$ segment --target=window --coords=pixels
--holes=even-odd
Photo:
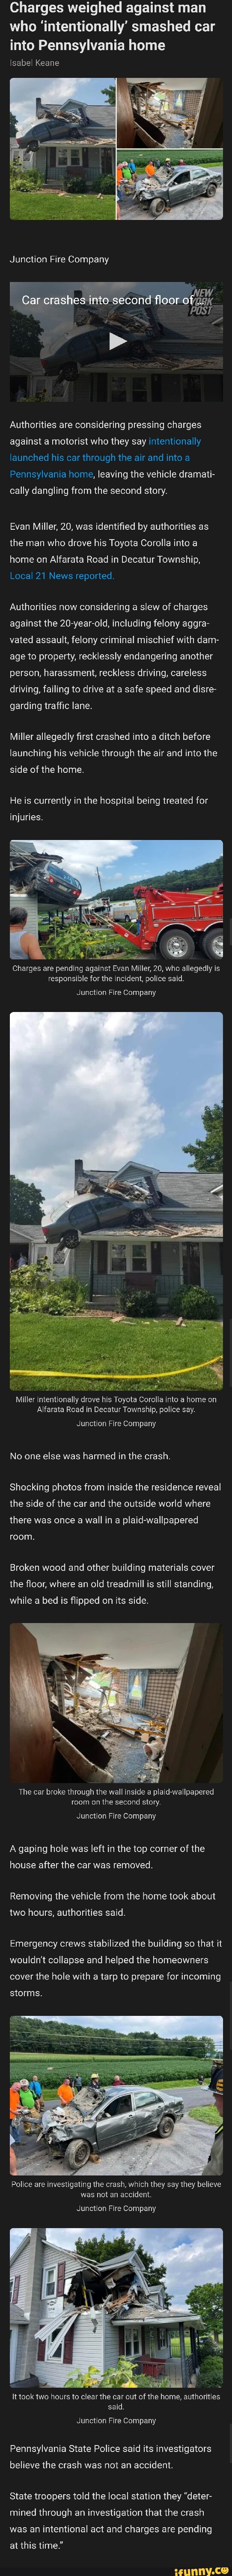
[[[99,2113],[99,2118],[105,2121],[118,2115],[130,2112],[132,2107],[131,2095],[124,2096],[120,2096],[120,2092],[115,2087],[115,2095],[113,2100],[107,2106],[106,2110],[101,2112],[101,2107]]]
[[[132,1249],[132,1270],[140,1270],[146,1273],[147,1267],[147,1253],[146,1244],[141,1244],[134,1241]]]
[[[13,2277],[10,2281],[10,2304],[12,2303],[13,2297],[13,2292],[14,2282]]]
[[[116,1243],[112,1243],[111,1252],[111,1267],[112,1271],[118,1271],[125,1273],[126,1271],[126,1244],[121,1242]]]
[[[188,372],[187,374],[183,374],[183,400],[188,402],[192,399],[200,403],[201,397],[201,379],[199,375]]]
[[[147,380],[146,376],[141,374],[137,378],[133,377],[132,389],[130,389],[130,399],[132,390],[133,403],[139,401],[142,397],[146,402],[147,398]]]
[[[132,2340],[131,2333],[126,2328],[125,2337],[125,2356],[129,2358],[132,2354]]]
[[[174,175],[174,183],[175,187],[181,186],[182,188],[183,183],[188,184],[191,175],[188,169],[183,168],[180,172]]]
[[[45,2290],[43,2294],[47,2297],[54,2296],[56,2289],[56,2270],[54,2267],[53,2269],[49,2269],[45,2276]]]

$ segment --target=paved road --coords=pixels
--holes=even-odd
[[[184,2119],[176,2124],[170,2139],[159,2139],[148,2135],[145,2141],[138,2140],[100,2158],[84,2164],[81,2168],[82,2175],[97,2171],[103,2175],[150,2174],[155,2178],[166,2176],[199,2176],[207,2163],[215,2131],[213,2125],[190,2119],[189,2114],[191,2107],[204,2106],[209,2100],[208,2088],[191,2085],[184,2087]],[[25,2176],[32,2172],[44,2178],[56,2176],[65,2172],[68,2181],[68,2171],[65,2160],[51,2155],[45,2147],[39,2147],[34,2137],[25,2137],[17,2149],[17,2172]]]

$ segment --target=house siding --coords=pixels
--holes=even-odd
[[[91,2364],[100,2374],[103,2369],[103,2311],[102,2307],[94,2312],[97,2319],[96,2331],[94,2334],[90,2313],[85,2310],[77,2317],[74,2325],[72,2366],[67,2361],[57,2360],[50,2355],[43,2363],[36,2360],[36,2377],[42,2382],[47,2381],[51,2385],[57,2385],[64,2386],[71,2366],[74,2374],[78,2369],[84,2374]],[[41,2313],[44,2332],[46,2327],[46,2304],[44,2301]],[[65,2324],[67,2331],[69,2314],[67,2306]],[[60,2324],[64,2325],[64,2312]],[[57,2319],[57,2332],[59,2324],[59,2319]]]

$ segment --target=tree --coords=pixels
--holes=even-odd
[[[133,2253],[135,2249],[135,2235],[130,2239],[125,2237],[125,2232],[121,2231],[120,2235],[110,2239],[105,2238],[104,2232],[100,2238],[92,2236],[84,2240],[80,2235],[76,2241],[75,2249],[76,2255],[81,2257],[81,2260],[88,2259],[100,2265],[106,2262],[112,2263],[117,2256]]]
[[[42,336],[40,325],[35,317],[21,313],[11,305],[10,312],[10,353],[18,357],[23,356],[40,355]]]
[[[38,1224],[42,1224],[42,1212],[44,1205],[44,1199],[39,1188],[36,1188],[32,1182],[28,1184],[10,1174],[10,1221],[24,1224],[34,1222]]]
[[[195,2312],[199,2311],[204,2329],[212,2333],[217,2346],[219,2341],[219,2336],[223,2326],[223,2291],[221,2283],[207,2283],[203,2285],[197,2284],[187,2296],[186,2305]]]
[[[103,89],[103,95],[107,100],[110,106],[115,110],[115,85],[111,84]]]
[[[10,109],[10,139],[15,138],[17,134],[17,122],[14,113]]]
[[[191,1158],[193,1168],[199,1171],[210,1170],[218,1172],[222,1170],[223,1158],[223,1113],[222,1106],[216,1102],[212,1108],[206,1105],[202,1118],[205,1137],[205,1142],[197,1138],[194,1145],[190,1143],[182,1147],[183,1154],[188,1154]]]

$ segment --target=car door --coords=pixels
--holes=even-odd
[[[191,179],[189,172],[183,170],[180,176],[178,173],[169,183],[169,196],[171,204],[176,201],[183,202],[189,198],[192,192]]]
[[[132,2140],[136,2135],[136,2115],[131,2092],[126,2098],[124,2109],[115,2106],[112,2114],[107,2106],[98,2116],[96,2122],[96,2139],[99,2152],[112,2152],[112,2148],[118,2150],[120,2155],[120,2148]]]

